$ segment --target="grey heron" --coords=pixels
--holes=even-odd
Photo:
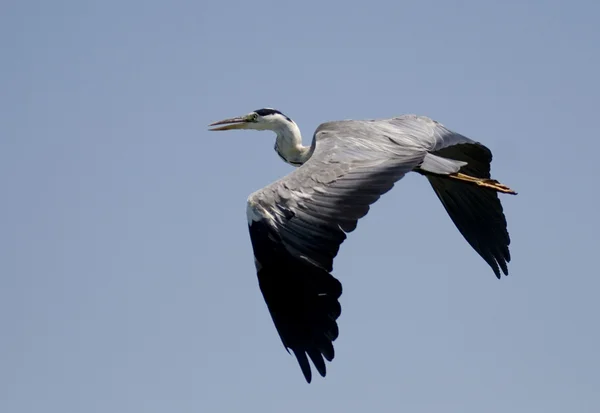
[[[334,359],[333,341],[338,337],[337,320],[341,313],[339,299],[342,293],[341,283],[331,274],[334,259],[347,234],[355,230],[358,220],[366,215],[373,203],[407,173],[416,172],[426,177],[452,220],[465,239],[492,269],[497,278],[508,274],[507,264],[510,260],[508,227],[497,193],[517,194],[512,190],[490,177],[491,151],[481,144],[448,129],[438,122],[424,116],[406,115],[388,119],[370,120],[346,120],[323,123],[317,128],[310,146],[303,146],[300,131],[295,122],[278,110],[267,108],[254,111],[246,115],[211,123],[212,131],[239,130],[268,130],[276,133],[275,151],[286,162],[298,168],[285,177],[251,194],[247,201],[247,217],[260,289],[285,349],[293,352],[308,384],[312,377],[309,357],[322,378],[326,375],[325,359],[330,362]]]

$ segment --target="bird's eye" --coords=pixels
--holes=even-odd
[[[253,122],[254,122],[258,121],[259,115],[257,113],[253,113],[251,118]]]

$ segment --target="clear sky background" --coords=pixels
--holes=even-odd
[[[95,412],[474,412],[600,412],[599,251],[598,103],[600,96],[600,3],[593,1],[372,1],[366,2],[64,1],[6,1],[0,7],[0,411],[8,413]],[[493,176],[520,192],[517,197],[502,196],[512,241],[511,275],[499,281],[458,232],[424,178],[410,175],[378,202],[343,246],[335,264],[334,275],[344,283],[335,362],[328,364],[328,376],[307,385],[293,356],[284,351],[258,288],[245,216],[246,198],[252,192],[291,171],[273,152],[274,136],[266,132],[207,133],[207,123],[266,107],[278,108],[299,123],[307,145],[319,123],[331,120],[389,117],[406,113],[427,115],[493,149]]]

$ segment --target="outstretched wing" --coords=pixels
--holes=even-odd
[[[509,249],[510,239],[502,205],[498,197],[498,192],[459,181],[447,179],[441,176],[427,176],[435,192],[457,228],[471,246],[492,268],[497,278],[501,277],[500,268],[505,275],[508,275],[507,263],[511,261]],[[493,155],[489,149],[478,143],[462,143],[437,150],[434,154],[440,157],[463,161],[465,165],[460,168],[460,172],[478,178],[490,178],[490,167]]]
[[[341,284],[331,274],[333,261],[347,233],[354,230],[359,219],[367,214],[370,205],[393,187],[394,183],[423,162],[429,151],[438,150],[445,146],[472,141],[460,135],[452,133],[428,118],[409,115],[387,120],[343,121],[323,124],[317,130],[313,141],[314,153],[307,163],[282,179],[252,194],[248,200],[248,217],[260,287],[284,346],[293,351],[308,383],[311,379],[310,358],[320,374],[325,377],[326,370],[323,358],[331,362],[334,356],[333,342],[339,333],[336,321],[341,311],[338,299],[342,292]]]

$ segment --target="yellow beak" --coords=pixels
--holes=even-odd
[[[219,127],[208,129],[211,131],[220,131],[238,129],[246,129],[248,122],[245,117],[236,117],[215,122],[209,125],[210,126],[225,125]]]

